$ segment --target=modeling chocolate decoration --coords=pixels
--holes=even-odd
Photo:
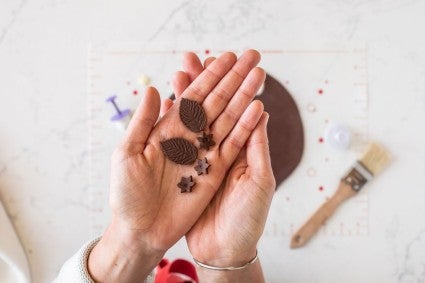
[[[208,174],[208,169],[210,166],[210,164],[208,162],[206,157],[203,159],[198,159],[197,162],[197,166],[196,164],[195,169],[198,175],[207,174]]]
[[[212,138],[213,138],[213,134],[206,134],[204,131],[202,137],[197,137],[197,139],[200,143],[200,148],[203,149],[209,150],[210,147],[215,145],[215,143]]]
[[[182,177],[180,182],[176,185],[181,189],[181,193],[191,192],[193,187],[196,183],[193,180],[192,176],[188,176],[190,177]]]
[[[186,127],[193,132],[200,132],[205,128],[206,124],[206,116],[204,110],[201,105],[197,102],[189,99],[182,98],[180,104],[179,112],[181,120]]]
[[[198,154],[198,150],[195,145],[183,138],[171,138],[160,143],[162,151],[167,158],[174,162],[178,164],[185,165],[189,165],[194,163],[196,159]]]

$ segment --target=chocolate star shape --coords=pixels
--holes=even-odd
[[[196,183],[193,181],[192,176],[188,176],[190,177],[182,177],[180,182],[176,185],[181,189],[181,193],[190,192],[192,191],[192,188]]]
[[[208,174],[208,169],[210,166],[210,164],[208,164],[207,158],[203,158],[205,159],[198,159],[197,161],[197,165],[194,167],[197,172],[198,175],[207,174]]]
[[[213,134],[206,134],[204,131],[202,137],[197,137],[197,138],[200,143],[200,147],[201,149],[203,148],[207,150],[209,150],[210,147],[215,145],[215,143],[212,138],[213,138]]]

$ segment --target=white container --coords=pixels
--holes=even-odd
[[[338,150],[346,150],[350,146],[351,140],[351,134],[350,130],[347,126],[343,125],[337,125],[329,125],[325,131],[325,142],[331,147]]]

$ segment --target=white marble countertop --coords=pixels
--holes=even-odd
[[[87,116],[87,45],[130,41],[147,42],[171,42],[179,46],[225,47],[234,45],[250,47],[280,47],[296,42],[313,45],[318,42],[365,42],[368,47],[369,134],[372,138],[383,141],[393,154],[394,162],[380,181],[380,188],[369,192],[369,236],[336,240],[325,237],[305,249],[294,251],[288,249],[289,235],[270,240],[275,245],[281,243],[281,251],[272,250],[264,240],[262,244],[263,264],[268,282],[425,282],[425,177],[425,40],[422,28],[425,24],[425,2],[417,0],[288,1],[270,0],[263,1],[243,0],[195,1],[141,1],[1,0],[0,8],[0,193],[28,255],[35,283],[50,282],[61,266],[89,237],[90,224],[86,216],[90,209],[87,172],[89,164]]]

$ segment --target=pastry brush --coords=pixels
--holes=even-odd
[[[362,158],[357,161],[349,171],[341,180],[339,186],[333,196],[322,205],[298,231],[294,235],[291,240],[290,247],[293,248],[298,248],[304,246],[317,231],[320,227],[335,211],[344,201],[355,195],[363,188],[366,183],[370,181],[379,173],[383,170],[390,161],[390,157],[388,153],[381,145],[375,143],[371,143]]]

